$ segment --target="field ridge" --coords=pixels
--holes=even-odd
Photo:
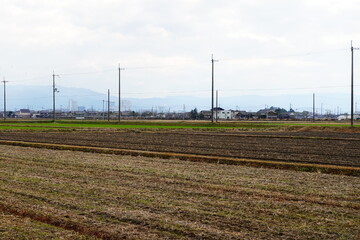
[[[250,166],[257,167],[263,167],[279,169],[298,170],[296,171],[316,172],[355,176],[360,176],[360,167],[353,167],[329,165],[321,164],[299,163],[292,162],[270,161],[252,159],[236,158],[211,156],[192,154],[161,152],[125,149],[82,146],[47,143],[40,143],[20,141],[12,141],[0,140],[0,145],[7,145],[50,149],[79,151],[86,152],[100,153],[124,155],[152,157],[169,158],[176,158],[182,160],[206,162],[212,163]]]

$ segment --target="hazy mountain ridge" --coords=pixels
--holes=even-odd
[[[271,96],[251,95],[231,97],[223,97],[219,98],[219,106],[226,109],[250,110],[255,111],[267,107],[275,106],[289,109],[291,103],[292,109],[300,111],[307,110],[312,111],[312,94],[300,94],[296,95],[283,95]],[[185,106],[187,112],[196,107],[200,110],[208,110],[211,106],[211,98],[205,98],[193,96],[169,96],[164,98],[126,98],[122,99],[122,110],[151,110],[163,112],[174,111],[182,111]],[[9,85],[7,88],[7,110],[14,110],[24,108],[29,108],[35,110],[48,109],[52,109],[52,86],[25,86],[17,85],[13,86]],[[103,100],[107,101],[107,95],[84,88],[72,88],[59,86],[59,93],[56,94],[56,109],[68,109],[70,100],[76,101],[78,106],[83,106],[87,109],[102,110],[103,106]],[[322,111],[330,110],[335,112],[341,109],[342,113],[350,110],[350,94],[321,93],[316,95],[316,110],[320,113],[322,104]],[[112,107],[117,106],[118,100],[117,96],[111,96]],[[3,110],[3,91],[1,91],[0,100],[0,109]],[[360,96],[355,96],[355,101],[360,100]]]

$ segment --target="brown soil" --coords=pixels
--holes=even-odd
[[[347,176],[234,166],[181,161],[176,159],[164,159],[64,151],[6,146],[0,146],[0,209],[6,214],[0,214],[0,236],[9,236],[14,231],[11,227],[16,218],[8,219],[9,213],[21,218],[17,226],[27,227],[32,234],[17,239],[53,239],[48,236],[49,231],[54,231],[53,238],[59,233],[72,229],[59,239],[73,239],[75,230],[80,235],[94,236],[103,239],[360,239],[360,206],[359,201],[360,178]],[[26,225],[21,219],[29,219],[35,224]],[[48,228],[49,224],[57,229]],[[39,225],[40,221],[47,225]]]
[[[0,140],[13,140],[35,142],[64,144],[139,150],[179,153],[187,153],[203,155],[276,161],[310,163],[360,167],[360,134],[352,133],[318,132],[254,132],[250,133],[232,132],[200,132],[177,130],[166,131],[132,130],[99,130],[95,131],[55,131],[51,132],[29,131],[5,131],[0,133]]]

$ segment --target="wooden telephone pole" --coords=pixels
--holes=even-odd
[[[5,77],[2,82],[3,82],[4,86],[4,108],[3,119],[5,122],[6,118],[6,111],[7,113],[6,108],[6,83],[9,81],[5,81]]]

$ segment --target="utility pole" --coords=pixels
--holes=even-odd
[[[218,106],[219,108],[218,103],[218,90],[216,90],[216,122],[218,122]]]
[[[119,91],[118,96],[119,100],[118,98],[118,120],[120,123],[121,117],[121,70],[125,70],[125,69],[120,67],[120,63],[118,66],[119,78],[118,89],[119,87],[118,91]]]
[[[105,107],[104,109],[105,101],[107,100],[102,100],[103,104],[102,112],[103,116],[103,120],[105,120]]]
[[[354,59],[353,54],[354,50],[359,50],[360,48],[354,48],[351,40],[351,127],[353,127],[354,123],[354,82],[353,75],[354,77],[353,70],[353,63]]]
[[[2,82],[4,83],[4,109],[3,118],[5,122],[6,119],[6,83],[9,81],[5,81],[5,77]]]
[[[315,93],[313,93],[313,122],[315,122]]]
[[[321,103],[321,117],[323,114],[323,103]]]
[[[55,75],[55,74],[53,70],[53,76],[52,74],[53,78],[53,122],[55,122],[56,118],[55,103],[55,95],[58,91],[59,92],[55,86],[55,77],[59,77],[59,75]]]
[[[357,102],[355,102],[355,115],[357,112]]]
[[[185,119],[185,110],[186,112],[185,108],[185,104],[183,104],[183,122]]]
[[[214,123],[214,62],[216,62],[218,61],[213,59],[213,55],[211,56],[212,68],[212,91],[211,96],[212,94],[212,115],[211,120],[212,118],[212,123]]]
[[[108,114],[108,121],[110,121],[110,89],[108,89],[108,110],[107,108]]]

